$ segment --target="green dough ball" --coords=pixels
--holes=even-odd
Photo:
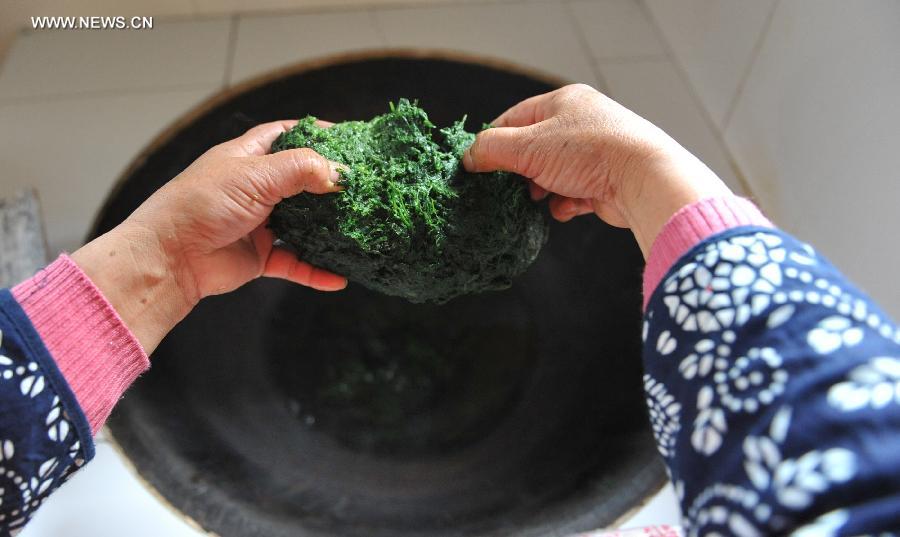
[[[418,302],[443,303],[458,295],[505,288],[534,261],[549,234],[545,213],[529,198],[526,183],[521,177],[505,173],[469,174],[461,167],[461,155],[476,137],[463,129],[464,118],[450,127],[436,130],[423,109],[403,98],[387,113],[368,121],[351,121],[320,129],[310,115],[273,142],[272,151],[307,147],[349,168],[341,174],[346,188],[338,193],[322,195],[303,193],[276,204],[269,223],[276,236],[294,249],[301,259],[345,276],[373,290]]]

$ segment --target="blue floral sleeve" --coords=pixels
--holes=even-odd
[[[64,378],[22,309],[7,290],[0,290],[0,536],[15,535],[27,522],[44,499],[80,467],[94,456],[94,448],[89,426]]]
[[[710,237],[687,253],[671,268],[649,301],[644,324],[645,389],[653,431],[681,503],[688,535],[876,535],[900,529],[900,335],[890,318],[811,248],[781,231],[744,226]]]

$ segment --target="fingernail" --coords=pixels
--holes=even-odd
[[[474,168],[474,163],[469,149],[466,149],[463,156],[463,164],[466,169],[471,170]]]
[[[345,186],[345,180],[341,172],[343,171],[345,172],[349,170],[348,167],[337,162],[329,161],[331,169],[329,179],[331,183],[337,186],[341,187]]]

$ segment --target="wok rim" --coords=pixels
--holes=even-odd
[[[381,48],[324,55],[278,67],[219,90],[207,96],[166,126],[142,148],[119,175],[106,195],[102,204],[96,212],[84,242],[88,242],[100,234],[103,216],[107,214],[130,178],[144,163],[146,159],[168,143],[185,128],[219,106],[240,95],[254,90],[281,79],[319,69],[368,60],[388,60],[395,59],[418,60],[441,60],[487,67],[530,78],[554,87],[560,87],[573,83],[563,77],[551,74],[539,69],[497,57],[439,48],[385,47]],[[201,522],[174,504],[169,497],[140,472],[137,465],[108,424],[102,427],[108,443],[121,458],[128,470],[157,501],[192,528],[211,537],[222,537],[218,533],[205,527]],[[621,514],[606,528],[596,528],[589,531],[617,528],[643,508],[664,488],[669,481],[659,458],[654,463],[656,478],[648,487],[648,492],[632,506]]]

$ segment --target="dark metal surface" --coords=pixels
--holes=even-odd
[[[223,536],[555,536],[608,525],[656,490],[664,478],[647,425],[640,382],[640,254],[629,233],[586,218],[551,230],[550,240],[533,267],[510,290],[459,298],[444,306],[414,305],[353,286],[343,293],[323,294],[277,281],[256,281],[229,295],[206,299],[166,338],[153,357],[153,365],[118,406],[110,422],[113,435],[144,478],[172,504],[207,529]],[[102,210],[93,234],[98,235],[124,219],[139,203],[209,147],[241,133],[254,123],[309,114],[334,121],[368,118],[385,110],[387,102],[402,97],[417,98],[439,126],[468,113],[470,130],[523,98],[552,89],[546,82],[504,69],[443,59],[373,58],[351,60],[292,73],[225,98],[165,136],[133,167]],[[349,373],[360,362],[392,380],[374,388]],[[421,388],[407,393],[393,381],[396,367]],[[412,368],[423,352],[442,365]],[[339,399],[324,388],[339,381],[346,384]]]

